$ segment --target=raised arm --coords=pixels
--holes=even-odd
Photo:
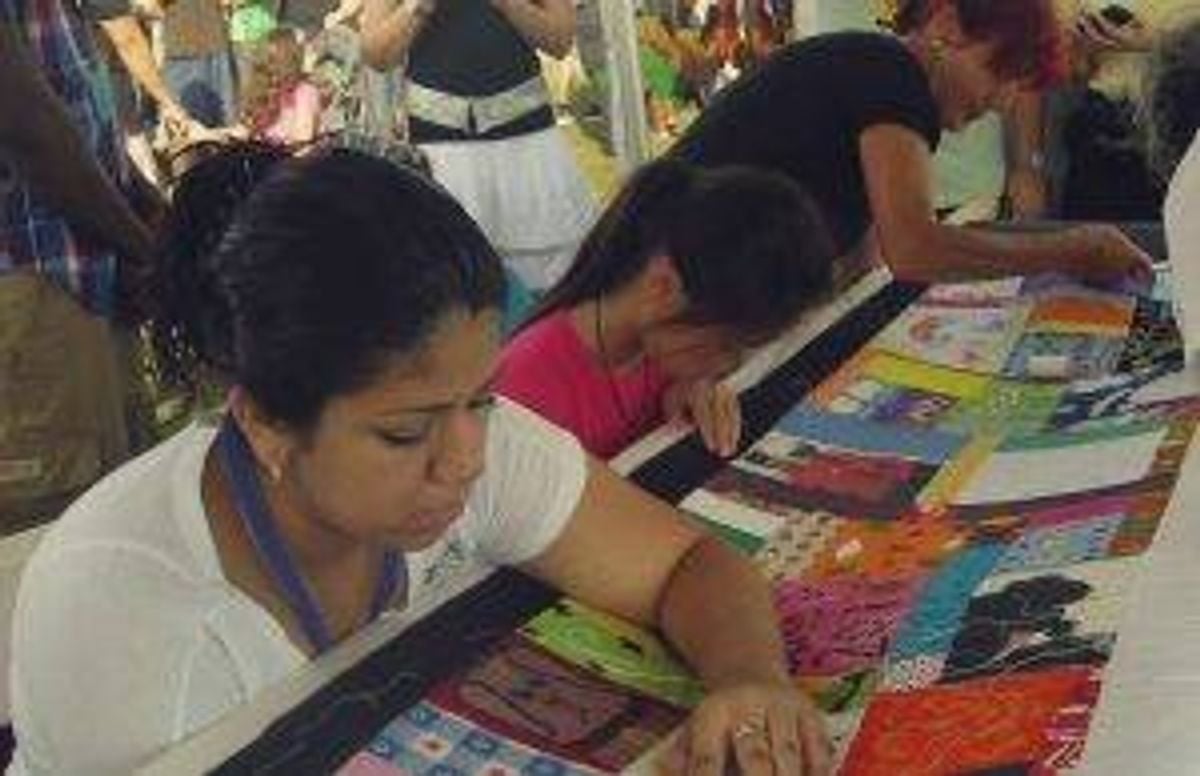
[[[489,0],[532,46],[554,57],[561,59],[569,54],[574,42],[576,27],[576,16],[574,0]]]
[[[1119,284],[1131,278],[1144,283],[1150,278],[1149,257],[1112,225],[1085,225],[1049,232],[1018,234],[940,225],[934,215],[929,152],[923,140],[913,131],[897,125],[882,124],[867,128],[860,137],[861,162],[883,258],[897,278],[922,282],[964,280],[1046,272],[1062,272],[1092,283]]]
[[[16,165],[46,201],[55,206],[72,223],[89,230],[112,245],[126,259],[149,260],[151,239],[148,230],[138,218],[114,183],[97,164],[71,120],[66,109],[27,54],[16,30],[7,20],[0,20],[0,148],[7,160]]]
[[[376,70],[385,71],[401,65],[406,59],[410,49],[436,8],[436,0],[364,0],[360,29],[362,53],[365,62]]]
[[[174,131],[185,132],[197,128],[196,124],[170,92],[155,61],[149,41],[137,18],[132,15],[123,15],[100,21],[100,26],[113,45],[122,62],[137,84],[158,104],[164,119]]]

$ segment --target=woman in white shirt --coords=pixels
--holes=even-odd
[[[584,455],[572,437],[491,394],[504,287],[500,262],[476,226],[445,192],[418,174],[361,153],[337,149],[296,160],[261,148],[239,148],[200,163],[179,185],[171,228],[177,239],[167,257],[159,335],[168,364],[199,364],[223,377],[230,390],[227,409],[215,425],[195,424],[109,476],[77,502],[49,533],[26,568],[16,609],[12,675],[18,773],[124,773],[277,682],[385,611],[420,606],[448,584],[438,570],[452,553],[518,567],[582,600],[661,630],[706,681],[712,693],[692,717],[672,768],[719,775],[733,759],[748,773],[825,773],[830,763],[819,716],[789,680],[767,588],[749,563]]]

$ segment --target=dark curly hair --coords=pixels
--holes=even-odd
[[[475,223],[449,195],[420,172],[370,154],[343,148],[319,149],[309,156],[295,159],[279,149],[259,144],[237,144],[203,160],[179,180],[161,255],[160,310],[150,329],[163,370],[178,383],[193,382],[199,369],[208,369],[226,383],[241,385],[272,417],[301,429],[312,426],[329,399],[367,384],[393,358],[418,348],[444,315],[459,308],[472,313],[502,306],[506,286],[500,260]]]

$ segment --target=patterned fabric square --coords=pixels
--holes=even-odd
[[[1036,300],[1027,323],[1027,331],[1041,331],[1082,334],[1096,334],[1114,337],[1125,337],[1134,319],[1135,303],[1132,298],[1081,289],[1042,296]]]
[[[1011,772],[1055,772],[1050,763],[1061,762],[1066,713],[1089,717],[1098,695],[1098,676],[1089,668],[1072,668],[979,680],[951,686],[939,686],[903,693],[880,692],[873,698],[840,771],[846,776],[949,776],[955,773],[1001,772],[1006,766],[1026,765],[1028,770]]]
[[[873,668],[879,664],[893,635],[902,623],[924,582],[924,576],[877,580],[849,577],[812,582],[786,579],[775,587],[774,595],[792,673],[802,675],[838,675]]]
[[[998,379],[990,383],[986,390],[976,397],[965,400],[958,405],[939,422],[939,427],[956,432],[975,434],[1019,433],[1033,433],[1043,430],[1061,400],[1062,388],[1053,384],[1027,383]]]
[[[941,682],[956,682],[986,676],[1035,671],[1071,665],[1101,666],[1108,661],[1115,639],[1121,608],[1136,567],[1136,560],[1109,560],[1038,572],[999,574],[985,581],[967,607],[948,654]]]
[[[966,545],[970,529],[940,513],[914,513],[890,522],[855,520],[840,520],[831,538],[826,540],[805,575],[809,580],[850,575],[878,579],[928,574],[938,568],[942,562]]]
[[[1108,557],[1110,547],[1125,518],[1125,514],[1117,513],[1075,523],[1034,529],[1023,534],[1006,552],[997,566],[997,573],[1019,570],[1069,565]]]
[[[919,655],[914,657],[893,661],[888,661],[884,669],[881,689],[894,692],[901,692],[915,690],[936,684],[942,675],[945,664],[945,655]]]
[[[677,706],[690,707],[698,703],[704,695],[704,688],[697,678],[681,664],[671,651],[657,639],[637,627],[568,599],[564,599],[521,627],[522,633],[555,655],[616,682]]]
[[[688,517],[694,521],[706,531],[720,539],[728,546],[744,555],[753,556],[763,548],[767,540],[763,537],[756,535],[737,526],[694,512],[684,510]]]
[[[1183,344],[1169,303],[1140,299],[1128,334],[1119,358],[1117,368],[1124,373],[1162,366],[1178,369],[1183,364]]]
[[[1123,338],[1085,334],[1067,334],[1052,332],[1029,332],[1020,339],[1013,350],[1003,371],[1006,376],[1015,379],[1052,379],[1061,381],[1099,377],[1114,371],[1123,346]]]
[[[963,307],[952,305],[915,304],[905,311],[874,343],[876,347],[925,362],[971,372],[994,374],[1001,369],[1023,327],[1029,311],[1027,305],[1018,302],[992,306]]]
[[[756,564],[770,582],[777,583],[789,578],[795,579],[806,576],[815,558],[835,536],[844,521],[828,512],[817,511],[790,516],[782,527],[771,538],[755,557]]]
[[[435,687],[427,697],[431,703],[491,732],[557,758],[604,771],[618,771],[635,761],[682,722],[686,712],[568,663],[521,636],[513,635],[464,673]]]
[[[735,464],[724,469],[707,484],[708,490],[723,496],[736,492],[756,504],[767,505],[769,509],[824,510],[839,514],[852,514],[883,519],[895,517],[907,510],[923,487],[935,475],[936,467],[915,460],[893,456],[859,453],[777,435],[770,440],[770,446],[758,445]]]
[[[1097,419],[1114,417],[1132,420],[1152,420],[1161,415],[1153,406],[1144,408],[1137,398],[1139,392],[1173,373],[1170,368],[1162,366],[1143,371],[1106,376],[1073,384],[1064,393],[1050,420],[1052,428],[1067,428]]]
[[[339,776],[411,776],[410,772],[384,759],[369,751],[365,751],[358,754],[335,772]]]
[[[867,378],[851,384],[842,395],[835,398],[825,408],[833,414],[853,415],[864,420],[882,423],[906,424],[921,427],[932,426],[959,401],[956,397],[909,387],[893,386]]]
[[[584,776],[598,773],[594,769],[526,747],[481,728],[428,702],[422,702],[408,710],[391,723],[369,746],[367,750],[349,763],[339,773],[345,776],[454,776],[469,774],[483,776],[513,776],[537,774],[548,776]]]
[[[1004,552],[1003,545],[989,543],[970,547],[947,561],[928,581],[888,650],[889,662],[927,655],[943,655],[948,653],[960,626],[962,618],[977,588],[992,571]]]

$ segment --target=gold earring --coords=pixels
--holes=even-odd
[[[930,43],[930,49],[931,61],[934,66],[940,66],[945,63],[947,46],[944,40],[940,37],[934,37]]]

